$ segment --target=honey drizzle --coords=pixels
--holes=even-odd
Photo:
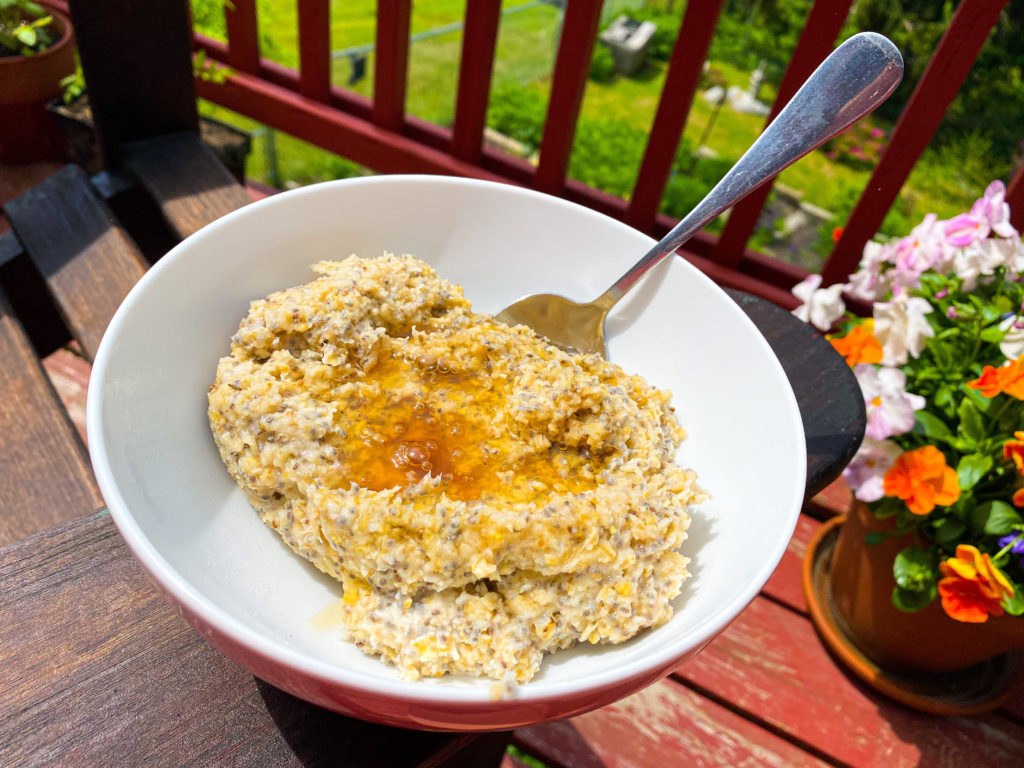
[[[345,438],[339,430],[331,438],[340,455],[342,472],[331,478],[331,486],[347,488],[354,485],[376,491],[412,485],[428,474],[441,477],[441,488],[450,498],[466,501],[496,497],[517,501],[531,501],[550,492],[576,493],[596,487],[595,475],[602,469],[597,460],[570,447],[552,446],[548,451],[533,452],[504,425],[495,435],[489,423],[508,397],[508,381],[482,372],[453,371],[433,359],[408,361],[398,355],[385,355],[361,379],[379,384],[378,394],[339,403]]]

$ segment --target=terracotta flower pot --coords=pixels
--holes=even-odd
[[[63,134],[53,117],[46,109],[46,103],[61,93],[60,80],[74,71],[74,49],[71,23],[66,15],[46,5],[46,10],[53,18],[61,37],[52,47],[31,57],[17,56],[0,57],[0,162],[9,163],[31,162],[62,157],[63,151]]]
[[[1018,647],[1024,647],[1024,617],[999,616],[978,624],[964,623],[948,617],[937,600],[921,611],[913,613],[901,612],[892,606],[891,596],[895,583],[892,571],[893,560],[898,552],[913,543],[912,535],[894,536],[877,545],[868,545],[864,540],[869,532],[892,530],[892,521],[877,519],[863,504],[857,503],[841,525],[832,560],[831,571],[832,596],[838,618],[862,652],[880,666],[899,672],[943,672],[966,668]]]

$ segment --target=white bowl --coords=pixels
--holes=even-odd
[[[466,730],[510,728],[598,708],[651,683],[697,652],[752,600],[777,565],[796,524],[804,489],[806,459],[801,421],[788,380],[765,340],[736,304],[704,275],[680,258],[668,259],[625,299],[609,320],[609,357],[657,386],[672,390],[679,419],[690,435],[679,450],[678,462],[695,469],[714,499],[697,508],[684,552],[692,557],[691,573],[669,622],[618,646],[581,646],[547,657],[538,676],[507,699],[492,702],[487,680],[453,679],[402,681],[391,666],[363,654],[332,632],[315,632],[310,620],[337,596],[338,586],[285,547],[276,533],[264,527],[222,465],[206,419],[206,390],[250,301],[311,279],[310,263],[356,254],[410,253],[432,264],[443,277],[461,284],[477,311],[496,311],[523,294],[545,291],[588,300],[602,291],[651,245],[651,239],[617,221],[563,200],[510,186],[446,177],[384,176],[319,184],[279,195],[240,209],[191,236],[162,259],[132,290],[107,329],[93,368],[87,411],[93,465],[106,502],[126,542],[154,580],[210,642],[258,676],[306,700],[356,717],[409,727]]]

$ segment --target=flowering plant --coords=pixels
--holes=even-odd
[[[1024,372],[1024,250],[1019,233],[1011,226],[1002,182],[993,182],[969,211],[946,221],[929,214],[908,236],[891,243],[867,242],[858,270],[843,284],[822,288],[820,275],[812,275],[792,291],[805,302],[794,314],[824,331],[836,330],[829,340],[851,365],[864,396],[868,420],[864,442],[843,474],[857,496],[877,517],[894,519],[893,532],[869,534],[868,544],[899,534],[913,534],[914,544],[900,551],[893,564],[893,605],[903,611],[918,611],[938,597],[947,615],[962,622],[984,622],[991,616],[1024,614]],[[862,319],[846,311],[843,295],[872,302],[872,317]]]
[[[883,130],[864,121],[858,121],[825,144],[824,151],[829,159],[854,168],[869,169],[875,165],[886,145],[886,136]]]

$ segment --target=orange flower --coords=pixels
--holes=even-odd
[[[833,229],[832,234],[832,239],[834,243],[838,243],[842,236],[844,230],[842,226],[838,226]]]
[[[861,363],[881,363],[883,354],[881,344],[873,335],[873,319],[869,319],[864,322],[855,326],[846,336],[838,338],[829,337],[829,341],[839,354],[843,356],[851,367]]]
[[[1023,487],[1016,490],[1012,498],[1012,502],[1015,506],[1020,507],[1024,507],[1024,487]]]
[[[982,554],[974,546],[960,544],[956,550],[956,556],[941,563],[939,567],[943,577],[937,585],[943,609],[950,617],[962,622],[979,623],[987,621],[989,615],[999,616],[1004,612],[1000,603],[1002,599],[1012,597],[1015,591],[1004,575],[992,562],[988,554]]]
[[[1018,473],[1024,474],[1024,431],[1017,431],[1013,434],[1016,439],[1009,440],[1004,443],[1003,455],[1007,459],[1012,459],[1017,469]]]
[[[955,502],[961,495],[956,471],[947,465],[944,455],[935,446],[927,445],[918,449],[902,452],[883,478],[883,491],[888,496],[894,496],[904,500],[910,511],[917,515],[927,515],[938,505],[946,506]]]
[[[968,386],[981,391],[982,395],[990,398],[1002,393],[1008,394],[1018,399],[1024,400],[1024,355],[1007,365],[997,368],[986,366],[979,378],[968,383]]]

